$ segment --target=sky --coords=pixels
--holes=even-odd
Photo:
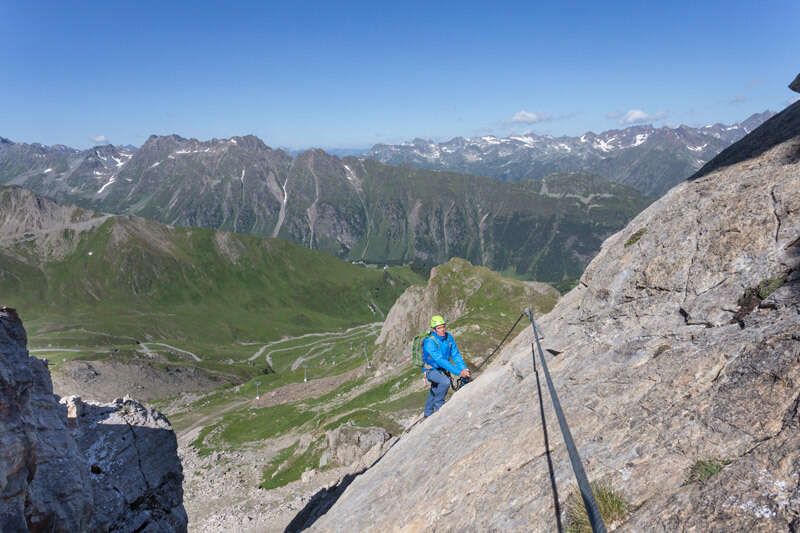
[[[84,148],[100,143],[141,145],[150,134],[175,134],[203,139],[255,134],[273,148],[365,148],[377,143],[396,143],[419,137],[442,141],[456,136],[503,135],[532,131],[556,136],[598,132],[644,122],[662,126],[732,123],[767,109],[778,111],[799,97],[786,87],[800,71],[800,1],[773,1],[571,2],[343,2],[274,2],[36,1],[0,0],[0,136],[19,142],[35,142]]]

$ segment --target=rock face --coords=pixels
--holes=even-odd
[[[326,435],[328,447],[327,453],[333,463],[342,466],[350,466],[362,462],[364,467],[369,466],[377,457],[384,443],[389,440],[390,436],[383,428],[375,427],[365,428],[346,425],[327,432]]]
[[[577,286],[541,319],[544,348],[560,352],[548,364],[590,480],[606,480],[633,510],[621,526],[629,531],[796,531],[800,526],[800,164],[800,128],[782,133],[755,158],[728,165],[681,184],[634,219],[627,228],[606,241]],[[435,415],[406,434],[376,466],[354,480],[331,510],[312,525],[316,530],[473,530],[552,531],[556,528],[531,355],[532,334],[529,326],[475,382],[463,388]],[[545,411],[562,510],[575,480],[547,397]],[[778,124],[796,124],[798,106],[792,106],[763,126],[759,136]],[[700,482],[690,474],[704,461],[715,462],[722,470]]]
[[[800,93],[800,74],[798,74],[789,86],[790,89],[796,92]]]
[[[187,518],[182,503],[182,470],[177,455],[176,439],[169,423],[163,416],[132,400],[117,400],[110,404],[88,404],[73,396],[60,403],[53,393],[49,372],[44,362],[28,355],[26,333],[14,310],[4,308],[0,313],[0,531],[179,531],[186,530]]]

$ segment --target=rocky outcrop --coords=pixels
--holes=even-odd
[[[0,313],[0,531],[180,531],[186,529],[187,519],[182,503],[182,470],[177,455],[176,437],[165,417],[130,399],[119,399],[110,404],[89,404],[74,396],[60,402],[53,394],[49,372],[44,361],[28,356],[26,332],[14,310],[4,308]]]
[[[800,93],[800,75],[799,73],[791,83],[790,83],[788,87],[792,90],[796,92]]]
[[[462,351],[478,360],[488,355],[509,328],[511,324],[496,324],[497,319],[519,313],[522,308],[531,305],[539,312],[550,310],[558,298],[558,291],[546,284],[537,282],[525,282],[504,277],[484,267],[477,267],[462,259],[454,258],[446,263],[433,268],[426,286],[410,286],[397,300],[389,312],[376,341],[376,357],[390,365],[406,365],[410,356],[410,344],[415,335],[428,330],[429,318],[434,314],[441,314],[446,318],[457,337]]]
[[[683,182],[633,220],[626,229],[607,240],[575,288],[541,319],[545,349],[552,349],[549,366],[590,480],[607,481],[632,510],[621,527],[631,531],[794,531],[800,527],[800,197],[800,130],[780,131],[755,158],[718,167],[691,182]],[[335,505],[312,526],[318,530],[474,530],[553,531],[556,527],[531,356],[531,327],[527,328],[475,382],[463,388],[435,415],[405,435],[378,464],[353,481]],[[547,398],[545,412],[561,509],[575,481]],[[780,124],[796,124],[800,108],[792,106],[773,119]],[[718,466],[704,476],[693,475],[704,460]]]
[[[323,456],[324,460],[329,463],[341,466],[358,466],[362,468],[370,466],[379,456],[384,444],[390,439],[390,435],[385,429],[378,427],[370,427],[366,428],[347,425],[326,432],[327,448]]]

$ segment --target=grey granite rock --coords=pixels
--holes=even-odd
[[[335,463],[341,466],[348,466],[359,463],[365,455],[369,455],[370,451],[374,449],[380,450],[384,442],[388,441],[390,436],[383,428],[375,427],[366,428],[344,425],[326,433],[329,456],[334,459]]]
[[[791,83],[790,83],[788,87],[792,90],[796,92],[800,93],[800,75],[799,73]]]
[[[53,394],[49,371],[43,361],[27,355],[25,330],[15,311],[4,307],[0,312],[0,531],[186,531],[187,519],[182,502],[182,473],[175,435],[168,421],[161,415],[130,399],[118,400],[110,404],[85,403],[75,396],[59,401]]]
[[[800,526],[800,274],[800,135],[777,131],[769,144],[770,128],[797,122],[800,110],[795,104],[760,134],[758,156],[723,165],[676,187],[634,219],[627,228],[607,240],[578,285],[541,322],[545,347],[559,354],[548,358],[552,376],[590,479],[607,481],[634,511],[621,526],[626,531],[787,531]],[[513,341],[477,380],[457,392],[437,414],[412,429],[373,467],[352,481],[325,515],[304,524],[320,531],[438,530],[513,531],[552,531],[556,528],[531,355],[531,327]],[[575,482],[550,403],[546,397],[545,411],[561,508]],[[701,460],[713,460],[724,468],[701,483],[689,474]]]

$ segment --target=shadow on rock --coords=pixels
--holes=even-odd
[[[322,489],[315,494],[301,511],[294,518],[285,529],[285,533],[294,533],[302,531],[310,527],[334,505],[354,479],[366,471],[366,469],[356,473],[348,474],[332,487]]]
[[[788,140],[800,134],[800,100],[788,107],[780,113],[771,118],[742,139],[727,148],[707,163],[696,173],[688,178],[689,182],[695,180],[715,170],[757,157],[771,148]]]
[[[148,527],[155,530],[186,531],[187,517],[183,504],[182,469],[177,453],[176,437],[168,421],[162,414],[128,398],[116,400],[109,404],[82,403],[79,398],[71,397],[63,400],[67,407],[68,425],[79,449],[86,459],[95,504],[93,526],[101,530],[141,530]]]

